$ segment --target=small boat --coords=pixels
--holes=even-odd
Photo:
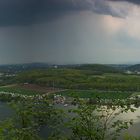
[[[67,107],[68,105],[69,104],[65,104],[64,107]]]

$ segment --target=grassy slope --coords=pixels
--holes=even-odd
[[[11,87],[13,86],[9,87],[8,86],[6,87],[0,87],[0,92],[5,92],[16,93],[14,94],[18,93],[16,94],[29,95],[36,95],[40,93],[34,90],[31,90],[23,88],[18,86],[15,86]]]
[[[119,93],[115,92],[104,92],[93,90],[70,90],[66,91],[57,93],[60,94],[64,96],[70,97],[74,97],[87,98],[96,98],[98,97],[104,99],[125,99],[131,96],[133,94],[130,92],[117,92]]]
[[[59,88],[64,89],[80,89],[84,90],[91,89],[106,90],[115,91],[113,90],[120,91],[140,91],[140,76],[138,75],[129,75],[118,73],[106,73],[108,72],[102,73],[98,73],[98,74],[91,70],[91,68],[88,68],[88,70],[85,69],[85,66],[82,70],[78,69],[55,69],[32,71],[22,73],[17,76],[17,80],[19,83],[23,83],[25,82],[33,84],[35,84],[43,86]],[[104,70],[105,72],[105,67]]]

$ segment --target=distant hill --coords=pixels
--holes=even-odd
[[[110,65],[94,64],[83,64],[79,65],[81,64],[69,65],[57,65],[53,64],[41,63],[24,63],[26,64],[22,64],[0,65],[0,72],[15,73],[31,70],[41,69],[56,68],[64,68],[73,69],[86,70],[94,72],[103,73],[116,73],[122,71],[113,65],[112,66]]]
[[[15,73],[24,71],[28,70],[41,69],[45,69],[51,67],[52,67],[54,66],[49,64],[43,63],[27,63],[23,64],[18,64],[4,65],[0,65],[0,72],[13,73]]]
[[[125,70],[129,67],[133,65],[130,64],[111,64],[107,65],[110,66],[118,70],[124,71]]]
[[[120,70],[114,67],[108,65],[98,64],[84,64],[86,65],[81,65],[76,67],[77,69],[84,70],[89,70],[97,72],[110,73],[115,73],[122,72]]]
[[[126,68],[126,70],[135,71],[140,71],[140,64],[135,64],[137,65],[133,65]]]

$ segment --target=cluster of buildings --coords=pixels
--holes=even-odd
[[[64,106],[67,106],[67,104],[65,104],[66,98],[64,96],[60,95],[54,95],[54,103],[59,104],[64,104]]]
[[[140,75],[140,71],[132,71],[128,70],[124,73],[129,74],[135,74]]]

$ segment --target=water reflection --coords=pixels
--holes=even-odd
[[[11,115],[12,117],[13,111],[9,108],[8,104],[4,103],[5,102],[0,102],[0,121],[4,120],[10,117]]]
[[[122,113],[114,119],[117,120],[129,120],[133,119],[134,120],[134,124],[131,126],[130,127],[128,130],[122,132],[121,137],[117,138],[120,140],[123,140],[124,135],[128,133],[129,134],[135,136],[140,136],[140,107],[135,109],[137,110],[134,112],[129,111],[126,113]],[[43,138],[47,138],[51,131],[46,127],[43,127],[41,130],[41,135]],[[57,104],[57,106],[55,107],[60,108],[66,111],[73,108],[77,108],[74,106],[70,106],[70,105],[67,107],[65,107],[61,104]],[[134,105],[133,107],[135,108]]]

